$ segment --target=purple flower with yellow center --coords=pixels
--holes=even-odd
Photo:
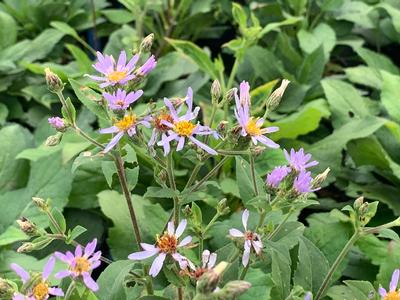
[[[103,93],[103,97],[107,100],[109,108],[113,110],[126,110],[130,105],[136,101],[142,96],[143,92],[142,90],[137,90],[139,91],[127,93],[125,90],[119,89],[117,91],[111,94],[109,93]]]
[[[96,248],[97,243],[97,239],[94,239],[92,242],[88,243],[83,251],[81,246],[79,244],[76,248],[74,254],[68,250],[65,254],[59,252],[55,252],[55,256],[64,262],[68,264],[68,269],[57,273],[55,276],[56,278],[61,279],[69,276],[75,279],[81,278],[86,286],[93,291],[97,291],[99,287],[98,286],[91,276],[92,270],[98,267],[101,263],[100,259],[101,255],[101,251],[94,252]]]
[[[290,155],[286,149],[284,149],[284,153],[287,160],[290,166],[298,172],[303,171],[310,167],[318,165],[318,162],[314,160],[315,161],[310,161],[312,156],[309,153],[307,154],[304,153],[304,149],[302,148],[298,151],[297,152],[292,148],[290,151]]]
[[[48,117],[48,122],[53,128],[57,130],[61,130],[65,129],[66,125],[63,119],[59,117],[50,117],[49,119]]]
[[[113,126],[106,128],[98,130],[102,134],[117,133],[111,140],[107,145],[103,151],[105,153],[109,152],[120,140],[124,134],[128,134],[130,137],[136,134],[136,127],[139,123],[147,127],[151,127],[147,117],[139,121],[134,113],[130,113],[126,115],[121,119],[115,122]]]
[[[266,178],[267,185],[273,188],[277,188],[284,178],[291,172],[291,168],[286,166],[277,166],[279,167],[275,167],[267,176],[267,180]]]
[[[35,280],[29,290],[25,295],[18,293],[14,293],[12,300],[43,300],[47,299],[51,296],[64,296],[62,289],[55,287],[51,287],[48,279],[54,268],[55,263],[55,259],[52,255],[44,267],[42,274],[40,279]],[[21,279],[24,285],[31,280],[29,273],[17,264],[13,263],[11,267],[17,274]]]
[[[319,189],[312,189],[312,183],[313,179],[311,176],[311,172],[304,171],[300,171],[300,172],[294,180],[293,185],[294,190],[299,194],[307,193],[315,191]]]
[[[240,238],[244,239],[244,251],[242,259],[242,263],[245,267],[248,265],[250,256],[251,249],[252,247],[258,256],[262,251],[263,245],[259,235],[258,234],[247,229],[248,220],[249,216],[249,212],[246,208],[242,215],[242,223],[245,230],[246,231],[242,232],[234,227],[229,230],[229,235],[235,238]]]
[[[151,55],[149,59],[139,68],[137,70],[135,73],[136,74],[139,76],[144,76],[146,75],[156,67],[157,62],[155,59],[154,55]]]
[[[191,242],[192,238],[191,236],[186,236],[183,240],[179,242],[179,239],[186,227],[187,223],[186,219],[182,219],[175,231],[174,222],[169,222],[167,227],[167,231],[161,236],[157,236],[155,245],[145,243],[141,243],[141,247],[145,250],[144,251],[136,252],[129,255],[128,258],[132,260],[143,260],[153,256],[157,255],[153,262],[149,271],[149,276],[155,277],[158,275],[162,268],[167,255],[169,255],[176,261],[177,261],[181,269],[186,269],[188,266],[195,270],[195,267],[191,261],[179,253],[178,254],[178,249],[187,246]]]
[[[250,87],[248,82],[244,81],[240,84],[240,97],[235,90],[235,98],[236,106],[234,111],[237,120],[241,129],[241,136],[250,136],[252,141],[255,146],[259,142],[271,148],[279,148],[279,145],[270,139],[265,136],[265,134],[275,132],[280,129],[277,127],[272,127],[262,128],[264,122],[264,118],[254,118],[250,116]]]
[[[400,270],[399,269],[395,269],[392,275],[389,287],[389,291],[387,291],[382,287],[380,286],[378,290],[382,300],[399,300],[400,298],[400,291],[398,290],[396,290],[398,285],[399,280]]]
[[[192,121],[196,118],[200,108],[199,107],[193,108],[193,93],[191,88],[189,88],[187,94],[185,102],[187,106],[187,112],[182,116],[178,116],[178,112],[169,99],[165,98],[163,103],[168,107],[172,121],[162,120],[161,123],[169,128],[168,133],[169,135],[156,144],[164,147],[164,155],[167,155],[170,151],[170,142],[176,140],[177,144],[176,152],[183,149],[186,138],[196,145],[212,155],[216,155],[217,153],[214,149],[196,139],[195,136],[198,135],[202,136],[207,135],[212,135],[216,138],[218,138],[218,133],[210,128],[210,127],[192,123]]]
[[[87,75],[93,80],[101,82],[100,87],[104,88],[108,86],[113,86],[117,84],[124,85],[131,79],[135,78],[135,74],[132,74],[135,68],[135,65],[139,59],[139,55],[134,55],[127,64],[127,57],[125,51],[121,51],[117,62],[116,64],[115,60],[112,55],[104,55],[97,51],[98,62],[92,65],[99,72],[105,76],[97,76]]]

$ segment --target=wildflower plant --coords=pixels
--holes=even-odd
[[[260,89],[252,89],[247,81],[235,82],[237,67],[235,63],[227,82],[223,72],[211,84],[210,94],[204,106],[204,92],[187,85],[175,98],[149,99],[146,94],[146,81],[157,64],[158,57],[150,52],[153,35],[143,39],[138,53],[120,52],[118,59],[107,53],[97,52],[92,75],[88,75],[81,81],[69,80],[78,99],[98,118],[95,132],[88,131],[71,98],[64,98],[65,85],[58,75],[46,68],[46,80],[50,91],[57,96],[61,104],[60,116],[50,117],[47,124],[58,132],[47,140],[46,147],[56,147],[73,136],[81,139],[84,149],[69,166],[75,172],[85,165],[99,166],[111,191],[96,191],[99,202],[89,207],[99,214],[104,214],[113,224],[105,238],[96,235],[95,231],[72,223],[51,199],[44,200],[47,189],[34,190],[40,197],[31,198],[37,210],[32,219],[22,216],[17,222],[26,240],[16,251],[26,253],[41,250],[50,255],[43,272],[33,275],[14,263],[8,266],[20,276],[22,283],[0,279],[0,295],[12,295],[13,299],[45,300],[52,296],[68,299],[235,299],[253,289],[257,295],[266,295],[266,299],[322,299],[338,293],[332,279],[354,245],[363,239],[396,238],[396,233],[391,228],[400,225],[398,219],[382,225],[368,226],[376,212],[378,202],[369,203],[360,198],[353,204],[332,212],[333,224],[346,227],[350,236],[340,248],[330,252],[325,249],[319,250],[311,232],[303,236],[304,226],[298,221],[301,210],[320,203],[313,198],[327,181],[329,169],[317,175],[318,161],[306,150],[300,147],[285,150],[273,137],[279,130],[270,114],[274,112],[291,83],[285,78],[270,95],[264,92],[262,105],[251,102]],[[383,300],[396,299],[399,273],[396,268],[388,291],[380,287],[378,291]],[[244,44],[251,45],[248,34],[247,22],[241,22]],[[50,250],[55,240],[63,242],[68,249]],[[236,5],[233,13],[238,20],[246,18]],[[368,289],[368,295],[377,295],[373,286],[363,286],[359,289]],[[341,286],[346,292],[359,283],[345,281],[348,288]],[[271,156],[280,156],[282,164],[270,163]],[[70,209],[79,208],[82,203],[74,203]],[[57,272],[52,273],[57,257]],[[257,25],[251,31],[257,31]]]

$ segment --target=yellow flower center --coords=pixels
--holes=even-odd
[[[111,73],[107,76],[110,81],[117,82],[125,78],[127,74],[127,72],[125,71],[115,71]]]
[[[251,118],[246,125],[245,129],[248,134],[252,136],[257,136],[262,134],[261,129],[262,128],[258,127],[256,123],[257,123],[258,119],[255,119]]]
[[[73,271],[79,274],[85,273],[90,271],[90,267],[91,265],[87,258],[83,257],[79,257],[75,259],[75,266],[74,266],[72,271]]]
[[[135,115],[134,114],[130,114],[125,116],[120,120],[115,123],[115,126],[119,128],[122,131],[126,131],[135,125],[137,119]]]
[[[173,123],[173,120],[171,115],[164,113],[162,113],[156,117],[154,123],[154,124],[157,129],[161,131],[165,131],[169,129],[169,127],[160,122],[164,121],[163,120],[167,121],[171,123]]]
[[[391,291],[390,293],[389,291],[383,299],[384,300],[400,300],[400,295],[399,291]]]
[[[188,136],[192,135],[192,133],[196,125],[195,125],[188,121],[182,120],[184,121],[179,121],[175,123],[174,131],[177,133],[182,136]]]
[[[33,296],[34,296],[36,300],[41,300],[45,299],[48,295],[49,293],[49,288],[47,283],[45,282],[39,282],[33,289]]]
[[[176,252],[178,241],[175,235],[169,235],[166,231],[161,237],[157,236],[156,243],[161,252],[168,253],[172,253]]]

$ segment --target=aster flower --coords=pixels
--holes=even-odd
[[[248,265],[250,256],[251,249],[252,247],[257,255],[261,253],[263,246],[259,235],[258,234],[247,229],[248,220],[249,216],[249,212],[246,208],[242,215],[242,223],[245,230],[246,231],[242,232],[235,228],[231,228],[229,231],[230,236],[236,238],[244,238],[244,251],[242,259],[242,263],[245,267]]]
[[[217,255],[216,253],[212,253],[208,250],[204,250],[202,254],[202,265],[198,267],[194,268],[192,272],[188,271],[182,273],[186,274],[192,277],[197,280],[205,273],[211,271],[214,267],[216,263]]]
[[[271,148],[279,148],[279,145],[268,138],[264,134],[278,131],[280,129],[277,127],[273,127],[261,128],[264,122],[264,118],[254,118],[250,116],[250,92],[249,94],[250,87],[248,82],[243,81],[240,85],[240,97],[235,90],[235,98],[236,106],[234,111],[237,120],[241,129],[241,136],[250,136],[252,141],[255,146],[259,142]]]
[[[59,117],[50,117],[49,119],[48,117],[48,122],[53,128],[57,130],[61,130],[65,129],[66,125],[63,119]]]
[[[170,151],[170,142],[174,140],[178,142],[176,150],[177,151],[183,150],[186,138],[196,145],[212,155],[216,155],[218,153],[213,149],[196,139],[194,135],[213,135],[215,139],[219,137],[216,131],[212,130],[210,127],[192,123],[192,121],[196,118],[200,108],[199,107],[193,108],[193,92],[191,88],[188,88],[188,90],[185,102],[187,106],[187,111],[183,116],[178,116],[180,109],[177,111],[169,99],[165,98],[163,103],[168,107],[172,121],[162,120],[161,123],[169,128],[168,133],[169,135],[156,144],[164,147],[164,155],[167,155]]]
[[[195,268],[192,262],[178,252],[178,249],[188,245],[192,239],[191,235],[186,237],[179,242],[179,239],[186,227],[187,223],[186,219],[183,219],[175,230],[173,222],[169,222],[167,227],[167,231],[161,236],[157,236],[155,245],[145,243],[141,243],[141,247],[145,250],[144,251],[136,252],[129,255],[128,258],[132,260],[143,260],[153,256],[157,254],[157,256],[154,260],[149,271],[149,275],[156,277],[162,268],[167,255],[170,255],[174,260],[178,262],[181,269],[186,269],[188,266],[195,270]]]
[[[299,194],[307,193],[312,192],[317,190],[319,189],[312,189],[312,181],[311,172],[301,171],[300,172],[294,180],[293,185],[295,191]]]
[[[378,290],[382,300],[400,299],[400,291],[398,290],[396,290],[398,286],[400,271],[399,269],[395,269],[392,275],[389,287],[389,291],[387,291],[382,287],[380,286]]]
[[[156,67],[157,62],[155,59],[154,55],[151,55],[145,63],[139,68],[138,69],[135,73],[136,74],[140,76],[144,76],[146,75]]]
[[[268,186],[275,188],[277,188],[284,178],[291,172],[291,168],[290,168],[286,166],[277,166],[279,167],[275,167],[267,176],[267,177],[266,181]]]
[[[130,114],[125,115],[122,119],[115,122],[113,126],[106,128],[98,130],[102,134],[117,133],[111,140],[108,144],[103,151],[105,153],[109,152],[119,141],[125,133],[130,137],[136,134],[136,127],[139,123],[147,127],[151,127],[147,117],[141,120],[138,120],[136,115],[132,113],[128,113]]]
[[[121,51],[117,62],[116,64],[115,60],[112,55],[104,55],[99,52],[97,54],[98,62],[92,65],[98,72],[103,74],[103,77],[97,76],[87,75],[93,80],[101,82],[100,87],[104,88],[108,86],[113,86],[117,84],[124,85],[131,79],[135,78],[135,75],[132,73],[139,58],[139,55],[134,55],[127,63],[127,57],[125,51]]]
[[[25,295],[19,293],[15,293],[12,299],[15,300],[43,300],[47,299],[51,296],[64,296],[63,292],[60,288],[54,287],[50,287],[50,282],[49,284],[48,279],[54,268],[55,263],[55,259],[52,255],[44,267],[42,274],[40,279],[35,280]],[[31,279],[29,273],[17,264],[13,263],[11,267],[17,274],[21,279],[24,285]]]
[[[107,100],[109,108],[113,110],[126,110],[130,105],[136,101],[142,96],[143,92],[142,90],[137,90],[139,91],[127,93],[125,90],[119,89],[117,91],[112,94],[108,93],[103,93],[103,97]]]
[[[312,157],[310,153],[306,154],[304,153],[304,149],[302,148],[298,151],[297,152],[292,148],[290,151],[290,155],[286,149],[284,149],[284,153],[287,160],[290,166],[298,172],[303,171],[313,166],[318,165],[318,162],[314,160],[315,161],[310,161],[311,157]]]
[[[74,254],[68,250],[65,254],[59,252],[55,252],[55,256],[64,262],[68,264],[68,269],[57,273],[55,276],[56,278],[61,279],[69,276],[73,278],[73,279],[82,278],[85,285],[90,289],[94,291],[97,291],[99,287],[98,286],[91,276],[91,271],[101,265],[100,259],[101,255],[101,251],[94,252],[97,244],[97,239],[94,239],[92,242],[88,243],[83,251],[81,246],[79,244],[76,248]]]

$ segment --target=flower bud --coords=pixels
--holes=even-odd
[[[216,288],[218,284],[220,277],[217,273],[211,270],[212,271],[206,272],[201,276],[197,282],[197,285],[196,289],[198,293],[204,294],[208,294],[213,292]]]
[[[32,197],[32,200],[37,207],[42,210],[47,210],[48,208],[47,204],[44,199],[37,197]]]
[[[240,280],[235,280],[237,281],[232,281],[227,283],[222,290],[223,295],[228,299],[232,299],[242,294],[246,291],[251,287],[251,284],[248,282]]]
[[[220,200],[217,205],[217,211],[220,216],[222,216],[228,214],[230,212],[230,208],[227,205],[227,199],[225,198],[221,200]]]
[[[257,146],[251,149],[252,154],[255,154],[253,155],[258,156],[263,153],[266,149],[266,147],[261,146]]]
[[[45,75],[46,81],[49,91],[50,91],[54,93],[58,93],[62,91],[64,87],[64,85],[59,77],[48,68],[45,68]]]
[[[45,144],[45,145],[50,147],[52,146],[56,146],[61,142],[63,134],[59,132],[59,133],[50,136],[46,139]]]
[[[218,101],[221,96],[222,90],[221,92],[221,87],[220,83],[217,79],[215,80],[214,80],[211,87],[211,91],[212,101]]]
[[[188,205],[187,204],[183,210],[183,213],[186,218],[190,218],[192,215],[192,210],[190,206]]]
[[[228,103],[232,101],[235,97],[235,95],[237,92],[237,88],[233,88],[229,90],[228,90],[226,94],[225,95],[226,100]]]
[[[290,82],[289,80],[284,79],[281,84],[279,88],[274,91],[269,97],[267,100],[267,109],[268,111],[272,111],[276,109],[276,108],[279,104],[287,87]]]
[[[142,41],[140,45],[140,50],[144,52],[149,52],[151,49],[154,39],[154,34],[152,33],[148,35],[142,40]]]
[[[20,219],[16,221],[23,232],[30,236],[34,236],[38,235],[38,233],[36,225],[26,218],[25,217],[21,217]]]
[[[30,252],[34,250],[35,250],[35,246],[34,244],[30,242],[25,242],[27,243],[23,243],[17,250],[18,253],[25,253]]]
[[[15,291],[16,291],[14,286],[12,285],[10,281],[7,280],[0,277],[0,299],[11,299]]]
[[[322,184],[326,179],[330,171],[330,170],[329,166],[325,171],[317,175],[314,179],[312,183],[312,189],[320,188]]]
[[[364,197],[360,196],[362,197],[357,198],[354,202],[353,206],[355,210],[359,210],[362,205],[364,202]]]

